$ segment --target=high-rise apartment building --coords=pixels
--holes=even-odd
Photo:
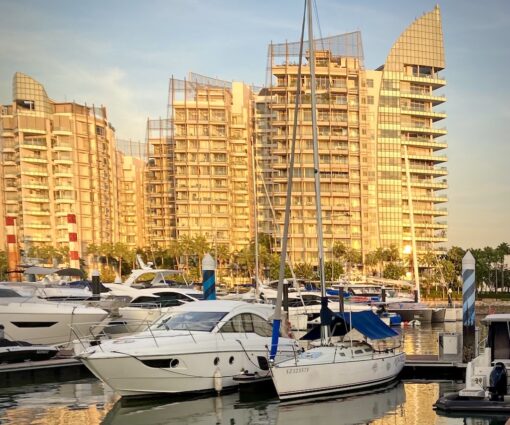
[[[412,243],[417,253],[436,249],[438,243],[446,241],[446,223],[439,218],[446,216],[446,210],[435,206],[448,200],[440,191],[446,188],[446,168],[436,166],[446,161],[446,156],[435,153],[447,147],[441,137],[447,132],[435,124],[447,116],[435,107],[445,101],[445,97],[435,91],[446,84],[438,73],[444,68],[444,55],[440,13],[438,7],[413,22],[402,34],[392,48],[384,65],[376,70],[365,70],[361,38],[358,32],[316,40],[316,65],[317,111],[322,205],[325,248],[330,251],[337,240],[365,254],[378,248],[394,245],[402,251],[404,246]],[[258,95],[255,111],[256,126],[257,178],[263,177],[271,195],[267,197],[260,190],[264,185],[258,184],[258,200],[263,211],[258,213],[261,230],[279,235],[280,231],[270,225],[272,214],[281,228],[283,223],[298,74],[299,43],[285,43],[269,45],[268,62],[271,84]],[[302,100],[299,110],[293,186],[289,252],[292,261],[316,263],[317,243],[315,220],[314,177],[310,92],[310,68],[306,52],[301,76]]]
[[[118,242],[124,226],[119,220],[119,194],[126,189],[126,183],[121,177],[132,172],[124,158],[116,149],[114,128],[109,124],[105,107],[96,108],[69,102],[55,102],[48,97],[43,86],[32,78],[21,73],[15,73],[13,80],[13,104],[1,107],[0,134],[1,161],[0,168],[0,209],[3,216],[17,217],[18,237],[21,247],[26,250],[35,244],[48,244],[56,247],[65,246],[69,243],[67,216],[70,212],[76,215],[79,251],[82,255],[90,243]],[[2,227],[0,233],[1,240],[5,241]],[[127,177],[131,183],[134,177]]]
[[[253,237],[253,201],[251,156],[252,136],[252,93],[249,87],[242,83],[229,83],[192,74],[189,80],[170,79],[168,118],[148,122],[147,206],[148,244],[163,246],[172,240],[184,237],[205,236],[210,243],[227,245],[233,250],[239,250],[247,246]]]
[[[118,204],[118,215],[116,219],[118,223],[118,236],[117,241],[122,243],[132,249],[146,246],[145,233],[145,187],[146,145],[147,144],[129,140],[121,140],[117,139],[116,144],[117,148],[116,157],[117,174],[119,179],[118,184],[117,200]]]

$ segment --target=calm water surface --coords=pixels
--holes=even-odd
[[[129,425],[160,425],[164,424],[203,425],[215,424],[222,425],[323,425],[363,424],[386,425],[426,425],[430,424],[445,425],[489,425],[504,424],[507,418],[449,418],[437,415],[431,406],[442,393],[457,390],[462,384],[451,382],[406,381],[398,383],[389,388],[373,393],[312,400],[280,403],[274,394],[264,393],[245,395],[234,393],[221,396],[182,399],[158,398],[122,401],[110,389],[94,378],[72,382],[34,385],[0,389],[0,424],[83,425],[108,424]],[[462,329],[460,324],[446,324],[403,329],[405,337],[405,348],[407,353],[432,354],[437,353],[437,334],[442,331],[454,331]]]

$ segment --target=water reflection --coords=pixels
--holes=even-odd
[[[34,385],[0,389],[0,424],[5,425],[23,425],[27,424],[50,425],[96,425],[100,424],[145,425],[165,424],[204,425],[216,424],[221,425],[322,425],[359,424],[392,425],[504,425],[507,417],[491,418],[478,417],[460,418],[439,416],[432,408],[433,403],[444,393],[458,390],[460,385],[450,382],[405,382],[375,393],[327,399],[280,403],[272,392],[257,391],[256,397],[247,398],[236,393],[215,397],[177,399],[145,399],[125,402],[120,400],[111,390],[94,378],[72,382]],[[462,323],[429,324],[414,328],[408,327],[401,329],[405,337],[405,349],[408,354],[438,354],[438,332],[462,332]]]
[[[280,403],[273,395],[261,393],[247,401],[236,392],[218,397],[206,397],[190,399],[155,399],[121,400],[96,380],[89,379],[71,383],[35,385],[15,390],[7,389],[0,396],[0,423],[14,425],[34,424],[47,425],[62,425],[66,424],[93,425],[103,424],[116,425],[160,425],[165,424],[192,425],[303,425],[307,424],[320,425],[368,424],[383,425],[503,425],[507,418],[503,417],[495,418],[474,417],[462,418],[438,416],[431,406],[441,394],[458,389],[459,384],[448,382],[435,383],[413,382],[398,383],[389,388],[368,394],[358,394],[349,396]]]
[[[106,413],[113,405],[117,398],[111,390],[105,387],[93,378],[72,382],[35,385],[29,385],[17,388],[6,388],[1,390],[0,397],[0,423],[17,425],[28,424],[54,425],[67,424],[77,424],[86,425],[99,424]]]
[[[182,401],[136,402],[119,400],[108,414],[103,423],[110,425],[153,425],[166,423],[187,425],[192,424],[245,425],[266,424],[289,425],[311,424],[318,425],[326,424],[345,425],[366,423],[394,412],[402,406],[405,401],[404,383],[397,383],[390,387],[370,394],[362,394],[333,398],[281,403],[275,398],[256,401],[244,402],[240,399],[238,394]]]

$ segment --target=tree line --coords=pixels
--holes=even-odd
[[[233,252],[227,244],[210,244],[202,234],[193,237],[185,236],[172,241],[165,247],[149,247],[133,249],[122,243],[88,244],[87,249],[87,257],[81,260],[82,268],[99,267],[104,281],[113,281],[116,276],[125,276],[137,267],[136,256],[141,255],[145,262],[152,262],[155,268],[182,269],[185,280],[199,282],[201,278],[201,260],[208,251],[217,260],[218,268],[217,272],[219,281],[226,278],[232,282],[246,282],[255,275],[255,242],[251,241],[246,248]],[[325,264],[325,281],[336,281],[343,277],[362,274],[392,279],[403,279],[411,268],[410,257],[401,253],[396,246],[381,248],[368,253],[363,257],[360,251],[347,246],[337,241],[332,248],[332,257]],[[421,284],[427,292],[433,289],[450,287],[454,289],[460,289],[461,281],[462,259],[467,250],[454,245],[441,255],[431,251],[420,254],[418,260]],[[476,261],[476,283],[480,290],[499,290],[510,291],[510,270],[505,271],[503,267],[504,255],[510,255],[510,245],[504,242],[495,247],[469,248]],[[280,256],[272,248],[272,240],[268,235],[263,234],[259,235],[259,279],[278,279]],[[67,247],[58,248],[48,245],[33,245],[24,255],[49,265],[66,264],[69,251]],[[310,280],[319,280],[317,267],[307,263],[293,264],[293,271],[286,265],[286,278],[294,277]],[[6,253],[0,250],[0,278],[6,280],[7,262]],[[86,263],[92,259],[93,264]]]

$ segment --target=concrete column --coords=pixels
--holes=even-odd
[[[77,232],[76,215],[74,214],[68,214],[67,217],[68,228],[69,250],[69,265],[71,268],[75,268],[79,269],[80,267],[79,257],[77,236]]]
[[[20,281],[20,275],[18,271],[19,261],[19,248],[17,243],[16,228],[16,218],[7,216],[5,219],[6,228],[7,250],[7,266],[8,280],[12,282]]]

